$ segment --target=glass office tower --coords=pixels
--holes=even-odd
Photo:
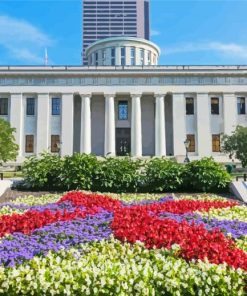
[[[85,50],[89,45],[98,40],[110,37],[125,36],[143,38],[149,40],[150,35],[149,12],[149,0],[83,0],[83,49],[82,53],[83,57],[83,64],[87,66],[87,60],[85,56]]]

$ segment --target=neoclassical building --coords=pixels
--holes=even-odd
[[[123,37],[118,37],[98,41],[91,45],[86,52],[90,66],[28,66],[24,67],[4,66],[0,67],[0,117],[10,122],[11,126],[16,128],[15,136],[19,151],[17,162],[21,162],[28,156],[46,151],[63,155],[70,155],[75,152],[92,153],[99,156],[114,155],[118,156],[129,154],[135,157],[154,156],[174,156],[183,161],[185,153],[184,139],[190,140],[189,155],[191,159],[207,156],[212,156],[221,161],[227,161],[227,157],[220,152],[220,140],[223,133],[230,134],[237,125],[247,126],[247,66],[157,66],[160,50],[155,44],[142,39]]]

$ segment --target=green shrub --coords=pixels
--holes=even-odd
[[[27,159],[24,163],[22,170],[25,180],[25,184],[24,182],[25,187],[39,189],[58,190],[64,188],[63,183],[61,181],[60,175],[63,170],[63,159],[58,155],[51,154],[47,153],[42,153],[39,157],[33,156]]]
[[[76,153],[71,156],[66,156],[64,159],[64,163],[63,170],[61,173],[61,179],[63,183],[67,190],[82,189],[87,190],[91,190],[93,184],[95,173],[99,164],[97,160],[96,156],[92,155],[82,154]]]
[[[140,171],[142,162],[139,160],[133,160],[129,157],[125,157],[123,158],[109,158],[104,161],[99,162],[98,171],[97,169],[96,177],[94,181],[94,189],[99,191],[106,192],[137,192],[140,184],[139,184],[141,179],[141,175]]]
[[[161,158],[155,158],[145,164],[145,184],[146,188],[145,188],[147,192],[154,192],[177,191],[183,187],[183,180],[185,168],[184,165],[178,163],[172,160]]]
[[[213,158],[203,158],[203,159],[191,162],[186,165],[186,169],[185,178],[187,184],[190,191],[205,192],[215,192],[226,191],[231,180],[230,176],[222,165],[214,161]]]
[[[130,192],[172,192],[176,191],[205,192],[215,192],[226,191],[230,181],[230,176],[223,167],[211,158],[206,158],[186,164],[179,164],[173,160],[154,158],[149,161],[134,160],[129,157],[119,158],[108,158],[102,161],[91,155],[77,153],[71,156],[66,156],[64,159],[57,155],[44,153],[39,157],[31,157],[23,164],[23,172],[25,179],[23,184],[17,185],[23,189],[32,188],[36,190],[68,190],[81,189],[94,191],[123,193]]]

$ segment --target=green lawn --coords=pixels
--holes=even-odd
[[[10,178],[19,177],[23,177],[23,175],[21,171],[17,171],[19,172],[3,172],[4,179],[5,178]]]

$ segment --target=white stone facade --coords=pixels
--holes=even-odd
[[[196,66],[185,66],[109,67],[47,67],[0,67],[0,103],[7,102],[7,107],[0,106],[0,117],[10,122],[12,126],[16,128],[15,138],[19,147],[18,162],[22,162],[27,156],[39,153],[46,150],[51,150],[52,144],[52,136],[59,140],[58,144],[61,155],[70,155],[76,152],[92,153],[100,156],[109,155],[121,155],[129,152],[134,157],[155,156],[173,156],[183,160],[185,153],[184,141],[188,135],[194,140],[194,151],[188,154],[191,159],[206,156],[212,156],[221,161],[227,161],[227,157],[219,151],[213,152],[212,140],[224,133],[230,134],[238,124],[247,126],[247,66],[220,66],[216,67]],[[194,102],[191,114],[186,114],[187,99]],[[33,142],[32,152],[28,152],[26,135],[32,138],[28,140]],[[32,98],[30,106],[32,115],[27,115],[27,101]],[[217,103],[217,107],[212,107],[212,103]]]

